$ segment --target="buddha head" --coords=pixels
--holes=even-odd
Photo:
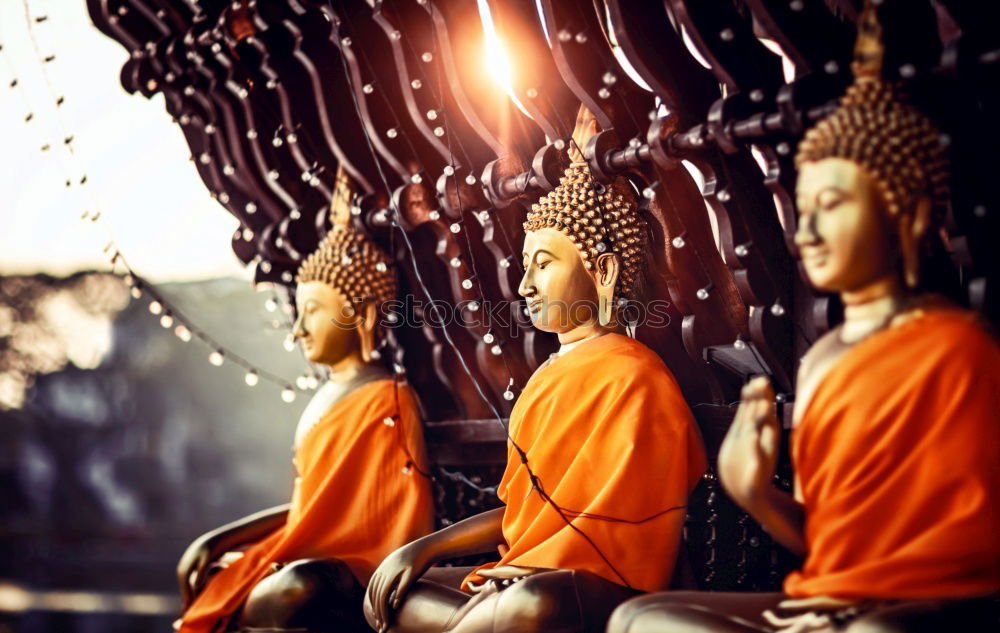
[[[618,301],[635,299],[640,282],[642,262],[645,253],[646,223],[638,212],[635,199],[627,185],[621,181],[607,187],[594,182],[584,162],[574,162],[565,172],[558,186],[533,205],[524,223],[525,236],[523,252],[525,274],[519,287],[519,294],[526,298],[530,319],[536,328],[562,336],[582,327],[616,328],[615,314]]]
[[[833,292],[848,292],[866,287],[873,282],[895,276],[902,286],[913,289],[918,285],[921,248],[925,237],[941,225],[948,199],[948,163],[942,135],[922,113],[908,102],[897,84],[881,80],[881,30],[870,7],[862,14],[854,64],[855,82],[849,87],[838,108],[806,133],[795,158],[799,173],[796,190],[799,223],[795,238],[807,276],[817,289]]]
[[[392,262],[382,250],[363,234],[343,224],[335,224],[322,240],[318,248],[302,262],[297,274],[296,304],[298,316],[292,333],[301,343],[306,357],[310,362],[324,364],[335,368],[352,363],[365,363],[377,358],[377,347],[380,335],[378,324],[382,307],[397,296],[398,284]]]

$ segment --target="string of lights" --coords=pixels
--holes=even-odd
[[[464,253],[472,274],[461,282],[463,290],[471,290],[474,286],[478,291],[478,298],[465,304],[468,310],[475,312],[484,304],[486,294],[476,266],[471,239],[467,231],[462,231],[465,219],[464,201],[457,178],[453,178],[454,193],[459,206],[459,220],[449,226],[449,233],[456,236],[460,234],[464,237],[465,247]],[[440,115],[444,119],[434,132],[437,137],[446,136],[449,164],[445,168],[446,176],[454,176],[457,163],[452,143],[453,134],[445,129],[448,124],[441,93],[439,89],[434,95],[438,106],[427,114],[433,120]],[[503,396],[506,401],[515,399],[513,374],[501,344],[497,341],[493,331],[489,330],[483,337],[483,341],[491,347],[491,353],[502,359],[509,377]],[[496,487],[479,485],[463,473],[449,471],[439,466],[435,471],[443,478],[463,484],[484,495],[496,497]],[[379,90],[378,96],[392,115],[395,124],[391,129],[390,138],[402,138],[415,154],[407,129],[399,121],[394,108],[384,91]],[[375,92],[375,71],[362,49],[355,58],[373,79],[362,86],[362,92],[368,96]],[[413,247],[408,238],[404,235],[414,271],[427,299],[432,302],[431,295],[420,274]],[[411,86],[418,90],[427,80],[426,75],[412,80]],[[447,263],[454,269],[462,266],[463,258],[457,255]],[[405,235],[405,230],[398,222],[399,214],[397,209],[394,219],[389,223]],[[410,181],[413,185],[422,183],[421,170],[411,176]],[[464,365],[459,349],[446,332],[446,338]],[[384,185],[388,191],[388,184],[382,171],[379,159],[374,158]],[[475,175],[469,173],[464,180],[470,186],[476,183]],[[509,266],[509,258],[502,261],[499,266],[502,274]],[[435,221],[440,220],[440,213],[435,210],[429,216]],[[343,47],[350,47],[350,38],[340,40]],[[460,147],[468,162],[468,155],[459,138]],[[390,240],[393,244],[396,231],[390,231]],[[502,417],[493,409],[502,425]],[[479,383],[473,378],[476,388],[480,389]],[[429,52],[420,57],[426,61]],[[423,67],[416,71],[423,76]],[[357,96],[352,92],[357,107]],[[343,57],[346,75],[346,58]],[[425,477],[432,475],[421,472]]]
[[[473,252],[472,240],[465,226],[465,205],[459,181],[455,174],[455,167],[458,163],[452,142],[456,140],[468,165],[469,157],[461,138],[456,138],[448,118],[448,112],[444,105],[440,76],[433,82],[428,81],[423,66],[417,65],[414,76],[409,85],[415,90],[422,88],[425,83],[430,84],[437,107],[427,113],[428,120],[442,119],[432,132],[439,138],[445,137],[448,153],[448,164],[444,169],[445,175],[449,177],[458,206],[458,220],[449,226],[449,232],[457,238],[461,235],[465,244],[464,255],[451,258],[448,263],[451,268],[459,269],[466,260],[471,272],[460,284],[464,290],[477,289],[478,297],[466,303],[466,309],[476,313],[485,302],[486,294]],[[385,91],[375,89],[375,71],[364,50],[360,48],[355,59],[364,64],[366,72],[374,79],[362,86],[362,92],[367,95],[376,93],[396,123],[392,130],[392,139],[401,136],[415,155],[412,142],[407,131],[399,122],[396,112]],[[504,341],[498,340],[498,335],[490,328],[482,337],[484,343],[490,346],[491,354],[500,358],[504,364],[508,375],[508,383],[502,395],[505,400],[513,401],[516,396],[514,379],[507,355],[503,353]],[[471,172],[463,179],[468,186],[476,185],[476,176]],[[433,52],[423,52],[419,58],[426,63],[433,59]],[[498,264],[502,275],[509,266],[510,259],[505,259]],[[412,184],[421,184],[422,178],[419,171],[411,177]],[[489,212],[485,209],[480,211],[480,220],[484,223],[489,220]],[[402,38],[403,42],[409,49],[413,58],[417,58],[407,38]],[[440,213],[432,210],[430,218],[436,221],[440,219]],[[349,47],[350,38],[343,38],[342,45]],[[349,16],[345,14],[345,22],[351,23]],[[510,248],[509,239],[503,230],[504,236]],[[435,65],[436,70],[440,71],[440,65]]]
[[[315,373],[311,371],[298,378],[295,385],[282,377],[261,368],[233,350],[228,348],[182,313],[177,307],[166,300],[163,293],[131,267],[123,255],[101,211],[102,207],[96,193],[93,189],[82,159],[74,146],[75,135],[71,133],[61,110],[66,101],[65,96],[58,92],[46,67],[57,60],[56,54],[43,52],[43,47],[35,32],[35,26],[50,22],[49,14],[33,15],[28,0],[22,0],[27,31],[46,91],[56,111],[54,119],[69,161],[62,161],[66,188],[77,187],[88,197],[89,205],[78,217],[105,233],[103,252],[109,259],[111,273],[121,278],[127,287],[133,300],[149,298],[148,309],[164,329],[172,329],[175,336],[184,343],[196,339],[211,350],[206,360],[214,366],[221,366],[227,361],[245,370],[244,379],[247,386],[254,387],[262,380],[281,386],[281,399],[289,404],[296,399],[296,386],[299,390],[314,389],[319,385]],[[32,106],[21,79],[4,46],[0,43],[0,52],[10,75],[7,84],[9,89],[18,93],[25,110],[23,124],[36,122],[38,109]],[[52,153],[53,143],[42,142],[40,151]],[[284,344],[286,350],[291,351],[296,347],[293,339],[287,338]],[[277,309],[277,297],[273,296],[264,306]]]

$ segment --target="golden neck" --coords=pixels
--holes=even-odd
[[[385,368],[378,362],[365,362],[359,352],[350,355],[330,366],[330,372],[329,381],[338,384],[348,384],[359,381],[365,382],[386,373]]]
[[[595,322],[579,326],[568,332],[558,334],[558,339],[560,343],[560,348],[556,355],[561,355],[576,347],[583,342],[611,333],[618,331],[617,327],[609,326],[602,326]]]
[[[841,293],[845,309],[844,322],[840,330],[840,340],[845,343],[856,342],[889,325],[893,317],[902,311],[906,302],[907,296],[896,276],[890,276],[876,281],[862,288]]]

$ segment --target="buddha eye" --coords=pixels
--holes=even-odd
[[[831,191],[821,193],[817,200],[817,205],[819,210],[830,210],[835,208],[845,201],[845,196],[837,192]]]

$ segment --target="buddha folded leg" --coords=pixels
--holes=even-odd
[[[403,633],[435,631],[442,633],[571,633],[598,633],[604,630],[604,624],[615,606],[638,592],[588,572],[575,570],[544,570],[521,578],[502,581],[489,579],[472,594],[426,579],[422,580],[411,590],[392,627],[392,631]]]
[[[784,597],[781,593],[682,592],[678,591],[639,596],[624,603],[614,611],[607,628],[607,633],[752,633],[772,630],[763,616],[764,612],[777,606]]]
[[[986,633],[1000,630],[1000,597],[991,597],[963,600],[936,600],[904,602],[884,607],[859,616],[843,629],[847,633],[937,633],[943,631],[961,631],[965,633]]]
[[[986,633],[1000,628],[1000,597],[994,596],[974,599],[897,601],[834,604],[830,601],[823,607],[788,600],[783,593],[671,592],[646,595],[629,600],[616,609],[608,624],[607,633],[834,633],[937,633],[945,631],[961,631],[965,633]]]
[[[347,565],[337,559],[304,559],[282,567],[256,584],[248,596],[238,618],[237,629],[306,629],[313,633],[357,631],[366,631],[361,605],[364,590]]]

